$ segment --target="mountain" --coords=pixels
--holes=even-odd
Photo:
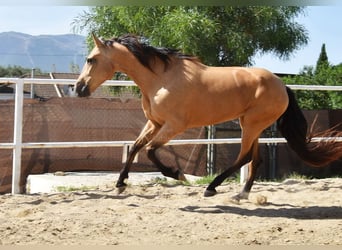
[[[42,35],[36,36],[15,32],[4,32],[0,34],[0,66],[6,67],[10,65],[12,66],[17,65],[26,68],[38,68],[45,72],[62,72],[69,73],[71,70],[71,65],[74,64],[78,65],[81,70],[87,54],[87,47],[85,42],[86,38],[83,36],[71,34],[61,35]]]

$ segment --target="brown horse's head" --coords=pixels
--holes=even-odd
[[[98,38],[93,34],[93,38],[95,45],[94,49],[91,52],[87,58],[84,66],[75,86],[76,91],[79,97],[85,97],[90,95],[99,86],[105,81],[112,78],[112,77],[115,72],[114,66],[112,61],[110,57],[110,53],[106,53],[110,48],[107,46]]]

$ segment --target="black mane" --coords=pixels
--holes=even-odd
[[[127,34],[114,39],[103,41],[107,46],[111,46],[115,42],[119,43],[125,46],[139,61],[142,65],[153,71],[151,66],[155,59],[155,58],[159,58],[163,62],[165,66],[165,71],[169,65],[171,57],[174,57],[183,59],[196,60],[197,57],[181,53],[178,49],[165,48],[161,47],[154,47],[148,44],[147,40],[143,37],[136,36],[131,34]]]

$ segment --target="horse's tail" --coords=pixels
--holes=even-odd
[[[293,149],[302,160],[313,166],[323,166],[342,157],[342,142],[337,141],[336,137],[342,137],[342,131],[331,129],[318,133],[312,133],[312,129],[308,130],[307,122],[296,100],[293,92],[290,88],[286,87],[287,92],[289,99],[289,103],[286,110],[277,122],[278,129],[287,141],[289,146]],[[330,138],[314,142],[310,141],[314,137],[328,137]]]

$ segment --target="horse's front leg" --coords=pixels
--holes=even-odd
[[[175,129],[175,127],[173,127],[166,123],[162,126],[160,130],[155,136],[148,144],[146,149],[148,158],[154,163],[164,176],[170,177],[175,179],[178,180],[186,181],[186,179],[181,169],[175,169],[165,166],[156,156],[156,150],[166,143],[176,135],[184,130]]]
[[[119,178],[117,182],[116,187],[118,188],[118,192],[120,193],[124,191],[127,185],[125,182],[126,179],[128,179],[128,175],[130,168],[131,165],[137,153],[152,139],[155,134],[159,131],[160,127],[155,124],[149,120],[148,121],[138,137],[135,142],[132,149],[130,150],[128,158],[124,166],[120,172]]]

